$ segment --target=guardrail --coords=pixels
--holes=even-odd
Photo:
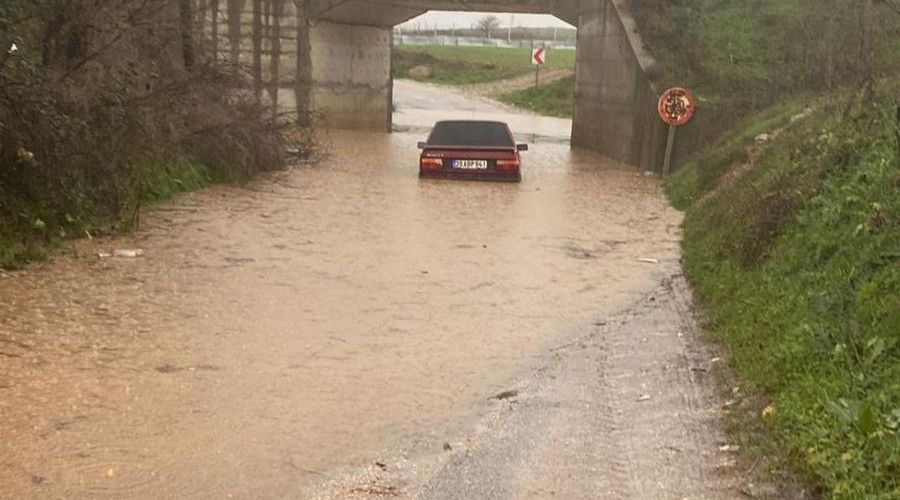
[[[454,36],[444,36],[406,35],[394,32],[394,41],[395,45],[426,45],[449,46],[478,46],[512,48],[533,48],[543,46],[557,50],[576,50],[576,44],[565,41],[543,40],[538,39],[520,40],[511,40],[495,38]]]

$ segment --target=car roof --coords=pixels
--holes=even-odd
[[[435,126],[442,124],[458,123],[460,124],[464,123],[479,124],[495,124],[500,125],[507,126],[507,123],[505,122],[493,120],[440,120],[435,123]]]
[[[508,126],[504,122],[483,120],[446,120],[437,122],[429,135],[428,144],[436,146],[460,146],[506,148],[515,147],[514,138]]]

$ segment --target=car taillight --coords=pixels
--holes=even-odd
[[[439,158],[434,158],[422,157],[420,163],[420,169],[423,171],[440,171],[443,167],[443,159]]]
[[[518,160],[514,159],[502,159],[496,161],[496,171],[519,171],[519,164]]]

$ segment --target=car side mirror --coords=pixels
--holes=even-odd
[[[518,151],[528,151],[529,149],[529,145],[527,144],[518,144],[517,143],[516,148]]]
[[[427,143],[425,142],[418,142],[418,149],[425,149],[427,145]]]

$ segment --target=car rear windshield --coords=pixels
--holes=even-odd
[[[514,147],[514,142],[505,124],[497,122],[455,121],[438,122],[435,126],[428,141],[428,145],[445,146],[503,147]]]

